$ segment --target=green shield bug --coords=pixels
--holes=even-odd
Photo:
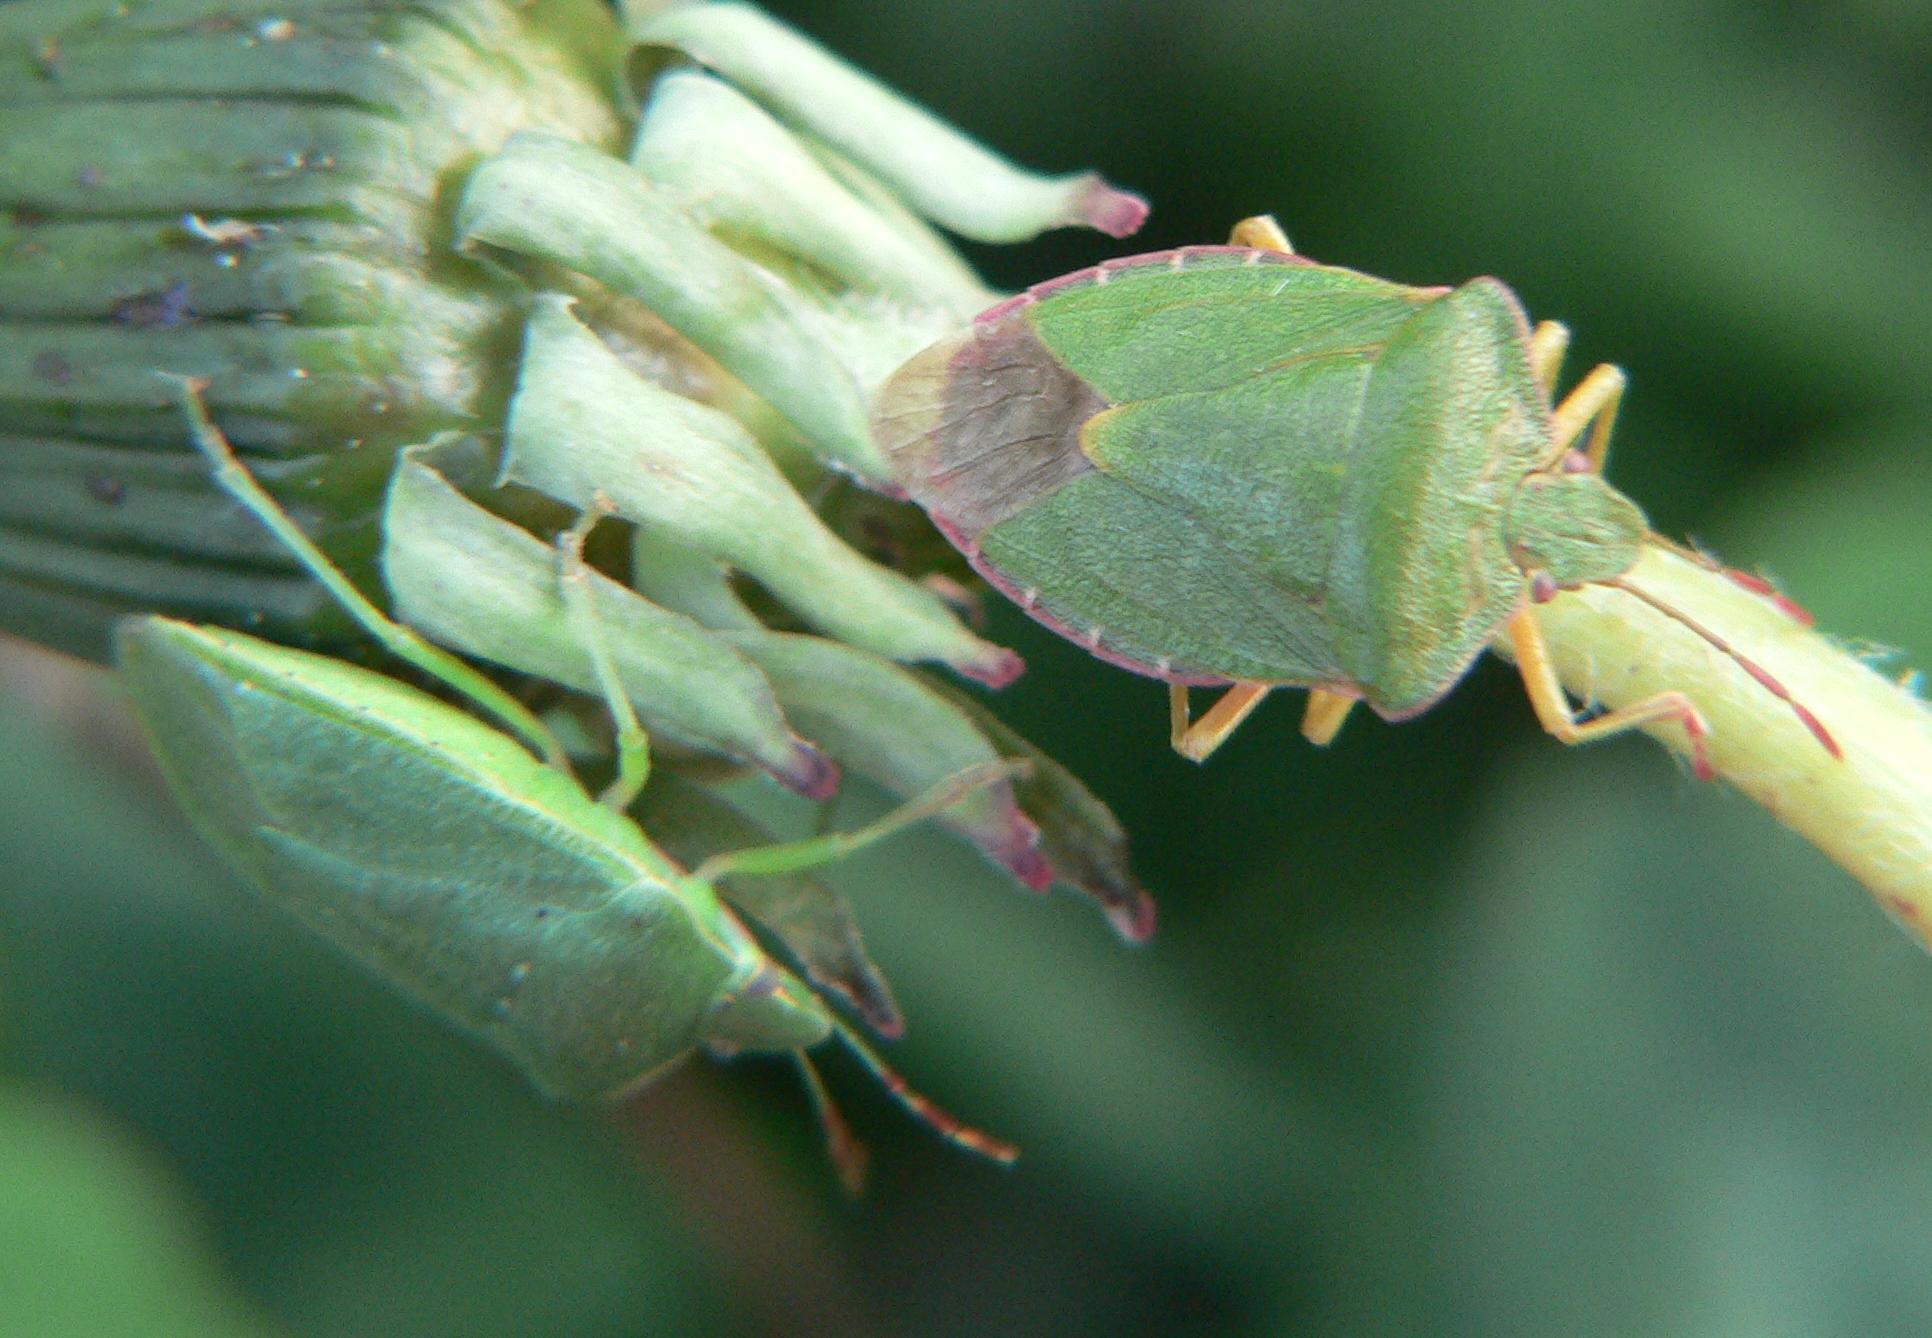
[[[954,1144],[1003,1163],[1017,1155],[1010,1145],[961,1123],[909,1088],[812,986],[767,951],[753,925],[792,950],[781,923],[764,923],[756,896],[735,904],[728,880],[785,874],[834,859],[950,806],[975,789],[1016,774],[1010,761],[968,768],[860,830],[714,856],[685,870],[625,815],[649,768],[642,735],[620,691],[609,694],[620,732],[618,779],[600,800],[581,788],[542,724],[469,668],[385,616],[345,580],[254,482],[183,382],[193,433],[222,487],[273,530],[385,645],[518,733],[516,738],[397,680],[344,662],[225,630],[147,616],[118,629],[120,674],[162,767],[195,825],[276,904],[459,1026],[507,1054],[547,1095],[577,1099],[622,1095],[695,1048],[723,1057],[750,1050],[795,1055],[843,1178],[855,1182],[861,1158],[804,1052],[838,1038],[905,1108]],[[596,513],[561,535],[559,577],[568,600],[582,573],[581,542]],[[896,1033],[890,1010],[874,1023]]]
[[[1116,260],[1039,285],[983,313],[970,329],[931,346],[894,372],[874,401],[873,428],[902,485],[985,577],[1038,620],[1107,661],[1170,683],[1173,745],[1201,761],[1277,686],[1311,689],[1302,731],[1313,743],[1329,743],[1357,700],[1393,721],[1428,710],[1495,640],[1508,643],[1542,726],[1568,744],[1671,718],[1686,730],[1696,774],[1710,778],[1703,716],[1683,693],[1669,690],[1587,721],[1573,714],[1529,606],[1586,583],[1616,586],[1686,625],[1783,700],[1834,757],[1840,749],[1828,730],[1773,677],[1704,628],[1624,579],[1653,535],[1640,509],[1601,477],[1624,375],[1599,365],[1557,404],[1551,402],[1568,330],[1550,321],[1531,328],[1514,293],[1492,278],[1451,288],[1406,286],[1298,257],[1271,218],[1244,220],[1226,246],[1197,246]],[[1233,685],[1198,722],[1188,720],[1187,687]]]

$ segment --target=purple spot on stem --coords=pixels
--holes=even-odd
[[[165,288],[135,294],[115,302],[109,309],[110,318],[117,323],[140,329],[160,328],[173,329],[193,319],[189,304],[189,287],[184,281],[176,280]]]

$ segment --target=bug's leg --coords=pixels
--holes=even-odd
[[[559,589],[569,629],[589,658],[614,725],[617,766],[616,776],[598,799],[619,812],[627,810],[648,781],[650,762],[648,735],[640,723],[610,655],[596,607],[590,568],[584,558],[584,546],[591,529],[611,511],[608,500],[599,495],[574,523],[556,537]]]
[[[737,875],[767,875],[791,873],[839,860],[903,828],[937,814],[979,788],[1027,774],[1032,769],[1027,762],[1009,759],[966,767],[867,825],[856,829],[714,855],[704,860],[693,872],[693,877],[706,882]]]
[[[1705,744],[1709,726],[1690,700],[1681,692],[1666,691],[1585,722],[1577,722],[1562,687],[1544,639],[1529,607],[1518,611],[1509,621],[1506,631],[1526,690],[1542,727],[1566,745],[1583,743],[1666,719],[1677,719],[1688,737],[1693,769],[1700,780],[1714,779]]]
[[[1528,344],[1529,360],[1533,373],[1546,392],[1554,396],[1557,377],[1571,338],[1569,328],[1558,321],[1543,321],[1536,326]]]
[[[964,1123],[915,1090],[874,1051],[851,1027],[834,1015],[832,1021],[837,1036],[847,1048],[885,1087],[889,1095],[904,1109],[948,1142],[1002,1165],[1009,1165],[1017,1159],[1020,1151],[1015,1145]]]
[[[1170,741],[1175,751],[1191,761],[1200,762],[1212,754],[1258,705],[1271,689],[1270,685],[1251,683],[1236,683],[1228,689],[1200,719],[1189,723],[1190,710],[1185,685],[1170,685]]]
[[[535,714],[476,669],[392,619],[362,594],[251,475],[212,419],[201,398],[204,380],[162,373],[173,382],[196,447],[210,463],[215,483],[266,527],[326,589],[366,633],[392,655],[448,685],[505,724],[548,763],[568,773],[567,756],[554,736]]]
[[[1258,215],[1241,220],[1232,228],[1229,245],[1296,254],[1289,239],[1272,215]]]
[[[1191,713],[1188,687],[1183,684],[1169,684],[1170,714],[1170,745],[1178,752],[1189,729]]]
[[[1579,382],[1553,411],[1551,449],[1546,467],[1552,467],[1563,458],[1587,427],[1591,429],[1585,453],[1591,472],[1602,473],[1617,411],[1626,383],[1626,377],[1620,368],[1609,364],[1600,364]]]
[[[1353,697],[1316,688],[1311,690],[1306,704],[1301,730],[1306,740],[1317,746],[1327,746],[1336,737],[1357,700]]]
[[[866,1145],[858,1139],[834,1101],[820,1074],[808,1055],[802,1050],[792,1053],[825,1139],[827,1152],[842,1187],[849,1196],[857,1197],[863,1191],[868,1172],[869,1154]]]

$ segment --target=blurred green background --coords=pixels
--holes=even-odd
[[[25,663],[14,671],[0,724],[0,1334],[628,1335],[639,1334],[1927,1334],[1932,1320],[1932,965],[1843,874],[1731,793],[1691,782],[1654,746],[1633,740],[1569,752],[1543,737],[1506,669],[1486,663],[1434,713],[1398,729],[1358,718],[1329,753],[1301,744],[1293,702],[1273,703],[1203,770],[1167,752],[1162,689],[1103,667],[1002,608],[996,627],[1032,664],[1002,712],[1095,784],[1128,823],[1164,919],[1152,945],[1123,950],[1085,907],[1023,898],[949,842],[919,833],[841,874],[912,1021],[896,1058],[935,1097],[1026,1147],[1006,1174],[956,1155],[902,1118],[846,1063],[830,1077],[877,1156],[870,1196],[842,1201],[785,1065],[692,1063],[615,1116],[545,1106],[511,1073],[257,908],[194,842],[84,692]],[[1136,250],[1218,238],[1244,213],[1275,211],[1304,253],[1416,283],[1495,273],[1577,332],[1572,366],[1618,360],[1633,376],[1610,471],[1660,526],[1774,573],[1834,631],[1932,662],[1932,172],[1922,115],[1932,96],[1932,9],[1913,0],[1294,3],[1287,0],[794,0],[769,7],[1027,164],[1101,167],[1157,205]],[[1018,286],[1110,254],[1100,238],[1066,234],[977,256],[996,282]]]

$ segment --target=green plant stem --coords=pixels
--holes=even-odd
[[[1691,619],[1759,667],[1815,716],[1843,753],[1835,758],[1793,708],[1694,630],[1623,591],[1598,585],[1560,594],[1536,613],[1566,688],[1582,700],[1619,708],[1666,689],[1686,692],[1710,724],[1709,757],[1719,776],[1806,838],[1868,887],[1888,914],[1932,948],[1932,714],[1919,697],[1727,576],[1653,546],[1627,578],[1631,584]],[[1671,721],[1645,729],[1681,755],[1687,752],[1686,735]]]

